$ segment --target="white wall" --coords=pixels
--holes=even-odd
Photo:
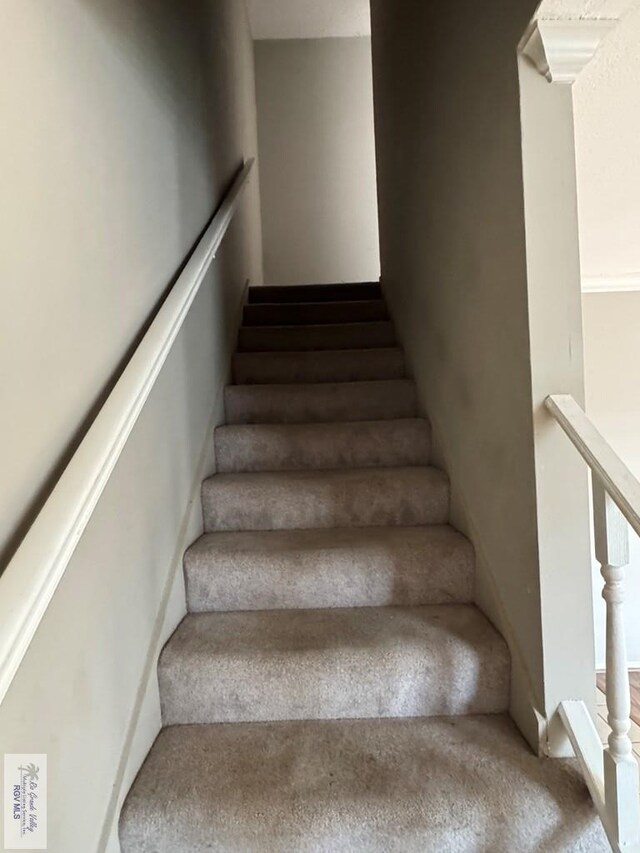
[[[640,479],[640,383],[637,376],[640,363],[640,292],[628,293],[601,293],[585,294],[583,298],[584,308],[585,375],[587,412],[601,432],[635,475]],[[627,576],[626,628],[629,660],[640,666],[640,540],[630,529],[631,561]],[[599,572],[599,566],[594,560],[594,607],[596,627],[596,661],[601,669],[604,665],[605,608],[601,596],[603,582]]]
[[[341,37],[369,37],[371,33],[369,0],[324,0],[320,3],[314,0],[247,0],[252,32],[255,39],[295,39]]]
[[[608,281],[614,287],[640,281],[640,159],[637,152],[640,135],[640,7],[626,16],[612,32],[574,85],[574,99],[582,273],[586,287],[601,286]],[[637,376],[640,363],[640,292],[618,292],[585,293],[583,298],[586,396],[587,411],[605,437],[636,476],[640,477],[640,387]],[[627,635],[629,659],[640,664],[640,541],[630,530],[631,564],[628,574]],[[593,579],[597,666],[604,667],[605,610],[601,595],[603,584],[598,565],[594,560]]]
[[[52,5],[34,0],[6,0],[0,32],[0,160],[5,168],[1,186],[0,269],[4,300],[0,320],[1,539],[7,556],[40,504],[81,431],[245,157],[257,154],[252,41],[242,3],[231,0],[176,4],[170,0],[61,0]],[[214,468],[211,430],[222,418],[222,400],[245,281],[261,276],[258,175],[203,286],[0,710],[0,752],[43,752],[49,755],[49,850],[72,853],[118,849],[114,823],[118,805],[160,726],[155,669],[158,650],[185,610],[180,561],[185,547],[201,532],[200,480]]]
[[[634,275],[640,280],[640,162],[638,155],[640,134],[640,11],[639,7],[618,24],[589,65],[582,73],[574,87],[581,251],[583,274],[586,278]]]
[[[530,352],[538,564],[541,609],[545,715],[549,721],[547,750],[556,755],[574,754],[556,709],[568,696],[582,699],[595,715],[593,620],[591,609],[591,591],[588,482],[586,465],[545,407],[546,398],[560,389],[584,406],[584,363],[573,107],[571,87],[549,83],[524,55],[519,57],[520,99],[528,305],[528,344]]]
[[[378,280],[380,272],[378,234],[370,38],[329,38],[255,42],[265,280],[280,284]]]

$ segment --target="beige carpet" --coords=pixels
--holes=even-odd
[[[404,361],[378,284],[250,289],[234,365],[234,384],[225,390],[226,424],[215,432],[217,474],[202,484],[204,535],[184,555],[188,614],[161,653],[158,670],[164,728],[137,777],[121,814],[122,853],[387,853],[546,853],[606,851],[607,844],[582,780],[571,763],[540,760],[531,753],[505,714],[509,704],[510,659],[505,641],[473,603],[474,558],[472,545],[448,524],[450,485],[445,473],[430,465],[431,436],[427,421],[419,416],[414,383],[405,376]]]
[[[507,717],[488,716],[378,721],[274,723],[167,728],[160,736],[132,792],[123,815],[121,833],[123,850],[159,853],[285,853],[345,853],[352,851],[390,853],[604,853],[609,849],[586,790],[574,767],[568,762],[541,760],[532,755]]]

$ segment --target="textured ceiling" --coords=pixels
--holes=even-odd
[[[640,161],[638,157],[638,142],[640,132],[640,8],[636,8],[612,32],[606,42],[580,76],[573,88],[578,174],[578,192],[582,265],[585,276],[614,277],[640,273],[640,204]]]
[[[367,36],[371,33],[369,0],[246,0],[254,39],[284,39]]]
[[[543,0],[537,12],[536,17],[546,19],[619,19],[629,11],[639,5],[640,0]]]

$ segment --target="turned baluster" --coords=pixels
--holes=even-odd
[[[610,831],[623,849],[640,843],[640,800],[638,768],[629,734],[631,706],[623,610],[625,595],[624,583],[626,567],[629,561],[628,523],[610,497],[599,479],[593,475],[593,498],[595,549],[604,582],[603,597],[606,603],[606,694],[609,724],[612,730],[604,753],[605,801]]]

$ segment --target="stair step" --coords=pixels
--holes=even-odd
[[[289,326],[329,324],[380,321],[390,319],[384,299],[368,300],[368,301],[304,303],[258,304],[245,305],[243,311],[243,326]]]
[[[428,465],[430,452],[430,430],[427,421],[418,418],[370,422],[318,423],[294,425],[267,424],[222,426],[215,431],[216,471],[220,473],[303,470],[307,469],[324,470],[332,469],[424,465]]]
[[[606,853],[610,848],[575,762],[540,759],[527,749],[515,726],[506,715],[422,719],[322,721],[172,727],[161,732],[141,770],[126,801],[120,820],[121,853],[282,853],[286,851],[370,853],[377,851],[396,853],[503,851],[551,851]]]
[[[450,526],[394,527],[217,533],[204,535],[185,554],[185,574],[188,611],[194,612],[305,609],[458,603],[471,603],[474,592],[474,553],[470,542]]]
[[[238,347],[239,352],[292,351],[305,351],[338,350],[383,347],[394,347],[397,341],[392,322],[381,321],[364,323],[345,323],[333,325],[283,326],[256,326],[240,327]]]
[[[261,386],[257,385],[228,386],[225,390],[226,420],[228,424],[287,423],[362,421],[414,418],[417,413],[415,386],[413,380],[396,380],[368,381],[345,383],[295,384]]]
[[[252,304],[263,303],[287,303],[291,302],[300,303],[304,302],[345,301],[373,300],[383,298],[380,283],[371,283],[344,283],[307,285],[253,286],[248,289],[248,302]]]
[[[365,380],[382,380],[403,378],[405,374],[404,355],[399,348],[376,348],[375,349],[324,351],[238,353],[233,357],[233,376],[235,384],[283,384],[333,382],[347,382]]]
[[[440,470],[429,467],[396,467],[321,471],[307,471],[218,474],[203,482],[202,499],[205,531],[259,530],[381,526],[385,525],[410,526],[447,523],[449,507],[449,485],[447,476]]]
[[[503,639],[476,607],[469,605],[439,605],[420,607],[396,607],[188,614],[162,651],[158,666],[163,725],[275,720],[434,716],[444,714],[499,713],[507,710],[509,698],[509,654]]]

